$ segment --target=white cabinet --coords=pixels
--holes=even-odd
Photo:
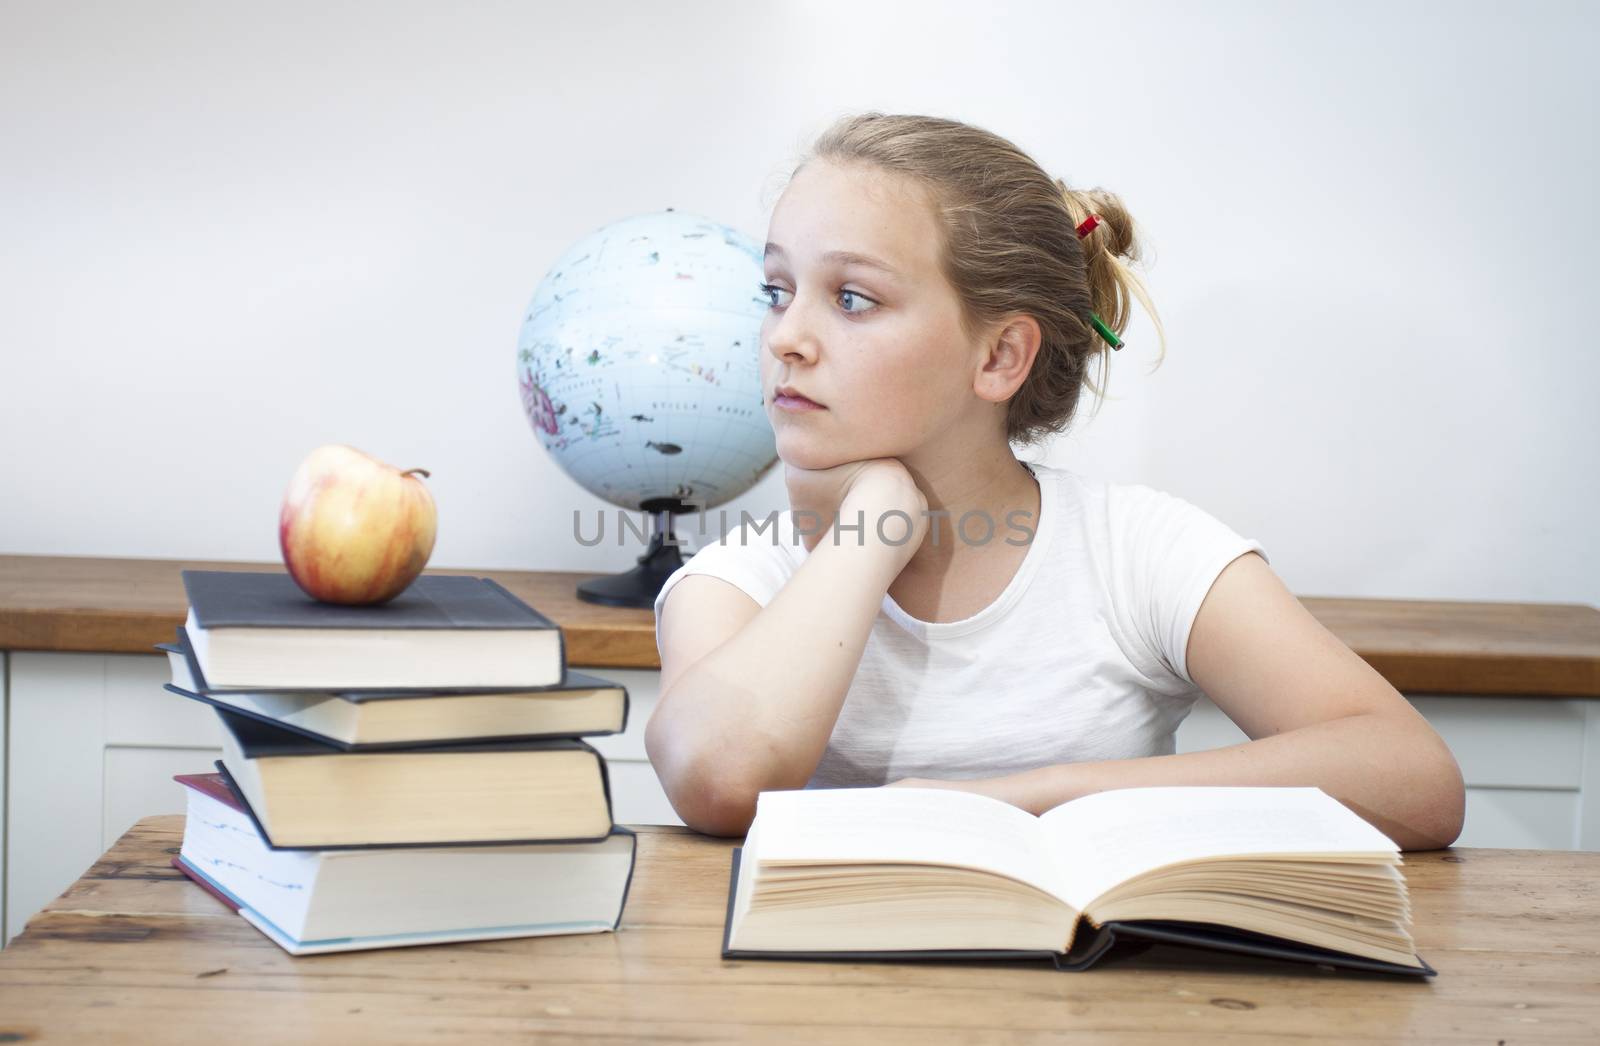
[[[1467,788],[1466,818],[1456,846],[1600,851],[1600,700],[1559,698],[1425,695],[1408,698],[1447,743],[1461,768]],[[1202,698],[1176,734],[1178,752],[1204,750],[1244,742],[1248,738],[1210,701]]]
[[[184,811],[184,788],[172,780],[174,774],[210,772],[220,753],[220,725],[212,708],[163,690],[170,677],[165,656],[11,652],[8,657],[9,732],[0,750],[0,779],[11,785],[0,797],[7,811],[0,939],[7,942],[21,931],[29,917],[62,892],[141,817]],[[615,822],[637,824],[680,824],[648,763],[642,741],[660,687],[658,671],[573,666],[626,686],[631,706],[624,734],[586,739],[607,759]]]
[[[209,771],[219,754],[219,725],[211,708],[164,691],[169,671],[165,656],[12,652],[3,656],[8,671],[0,675],[0,699],[9,708],[9,729],[0,750],[0,801],[6,813],[0,900],[0,941],[20,933],[27,919],[74,881],[124,832],[142,816],[183,812],[183,788],[171,780],[173,774]],[[1453,748],[1468,784],[1467,818],[1460,846],[1600,850],[1600,700],[1428,696],[1411,699]],[[622,735],[589,739],[607,760],[616,822],[680,825],[646,757],[642,735],[659,693],[658,671],[595,667],[584,670],[627,686],[631,698],[628,728]],[[1213,704],[1203,699],[1178,731],[1178,752],[1202,750],[1242,742],[1246,737]]]

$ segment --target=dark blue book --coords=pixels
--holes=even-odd
[[[567,667],[563,681],[550,687],[395,690],[218,690],[211,688],[195,658],[184,627],[177,628],[176,642],[155,645],[168,656],[172,680],[163,688],[180,696],[222,707],[346,749],[359,751],[449,742],[459,743],[507,738],[596,736],[618,734],[627,730],[629,694],[623,685]]]
[[[376,606],[349,606],[320,602],[303,593],[286,571],[265,572],[183,570],[182,575],[191,608],[184,627],[209,687],[219,690],[535,687],[558,685],[564,676],[565,654],[563,632],[554,622],[488,577],[424,574],[396,598]]]

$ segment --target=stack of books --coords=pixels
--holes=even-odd
[[[353,607],[318,602],[305,595],[285,572],[183,571],[190,610],[173,643],[158,645],[170,657],[172,693],[213,706],[221,722],[223,754],[213,773],[178,776],[188,793],[184,844],[172,863],[293,955],[494,938],[612,931],[620,921],[635,861],[634,833],[614,823],[605,758],[581,738],[625,731],[629,704],[624,686],[567,668],[563,634],[551,620],[487,577],[423,574],[401,596],[379,606]]]

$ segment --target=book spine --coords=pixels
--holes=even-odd
[[[215,898],[236,913],[240,911],[240,906],[214,887],[207,880],[191,869],[181,856],[173,856],[170,861],[172,866]]]

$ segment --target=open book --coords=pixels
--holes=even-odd
[[[1118,937],[1174,942],[1377,971],[1429,975],[1435,972],[1413,952],[1410,909],[1398,846],[1374,827],[1318,788],[1160,787],[1111,790],[1072,800],[1037,817],[1002,801],[964,791],[906,787],[763,792],[743,847],[735,850],[723,958],[1052,958],[1061,969],[1080,969],[1096,961]]]

